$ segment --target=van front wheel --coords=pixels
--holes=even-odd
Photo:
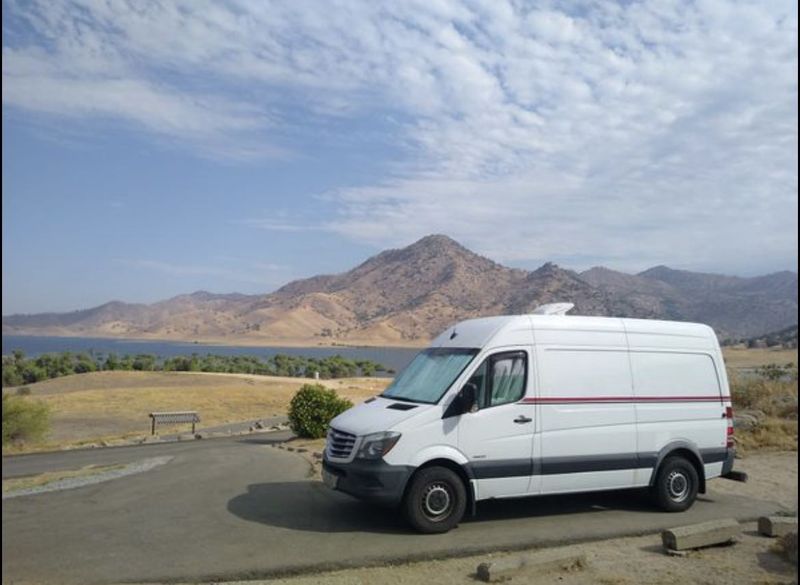
[[[465,513],[467,496],[466,489],[460,477],[453,471],[444,467],[428,467],[415,474],[407,491],[403,503],[404,514],[411,525],[420,532],[429,533],[444,533],[455,527],[460,521]]]
[[[667,458],[660,468],[653,489],[653,494],[657,504],[667,512],[681,512],[687,510],[693,503],[698,492],[699,480],[695,467],[685,458],[677,456]]]

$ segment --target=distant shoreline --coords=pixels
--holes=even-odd
[[[135,337],[92,335],[77,335],[71,332],[68,334],[64,333],[42,332],[33,333],[23,332],[11,332],[3,331],[2,336],[8,336],[38,338],[54,337],[67,339],[71,338],[84,340],[95,339],[107,341],[117,341],[129,343],[137,343],[160,342],[186,345],[211,346],[281,348],[279,347],[302,348],[335,348],[339,347],[351,349],[421,349],[427,346],[431,340],[422,340],[413,343],[401,344],[372,343],[364,342],[355,343],[335,342],[322,342],[311,339],[257,340],[250,338],[214,338],[192,339],[174,338],[157,336],[149,337]]]

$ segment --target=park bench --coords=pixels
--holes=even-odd
[[[151,435],[155,435],[156,424],[171,424],[192,423],[192,433],[194,433],[196,423],[201,421],[196,411],[179,411],[175,412],[155,412],[148,414],[151,419]]]

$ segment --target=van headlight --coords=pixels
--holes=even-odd
[[[384,457],[392,449],[399,439],[401,434],[397,432],[381,432],[369,434],[364,436],[360,447],[355,458],[362,459],[375,460]]]

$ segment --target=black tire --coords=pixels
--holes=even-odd
[[[434,466],[423,469],[415,474],[406,492],[402,505],[405,517],[412,526],[417,530],[424,533],[442,533],[447,532],[456,526],[462,518],[465,512],[467,501],[467,494],[465,486],[459,475],[447,468]]]
[[[679,456],[673,456],[665,459],[658,471],[652,493],[656,503],[659,507],[668,512],[681,512],[690,508],[694,502],[698,493],[699,483],[698,474],[693,464],[683,457]]]

